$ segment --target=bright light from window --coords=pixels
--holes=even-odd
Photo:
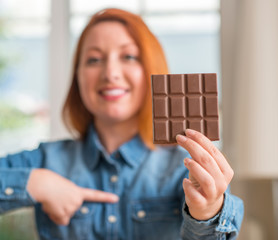
[[[166,0],[153,0],[149,1],[145,1],[147,11],[176,11],[184,11],[182,10],[189,11],[211,11],[218,10],[219,8],[219,0],[170,0],[172,1]]]
[[[10,152],[17,151],[21,149],[32,148],[37,145],[39,141],[48,137],[49,127],[48,94],[48,42],[50,10],[50,0],[26,0],[22,1],[14,0],[0,0],[0,62],[5,63],[0,66],[0,155]]]
[[[50,29],[50,28],[49,24],[47,20],[40,19],[36,21],[24,21],[10,20],[6,21],[5,25],[6,31],[5,31],[8,37],[30,38],[47,37],[49,33]]]
[[[115,1],[107,0],[103,0],[99,1],[95,0],[96,1],[88,0],[71,0],[71,12],[78,15],[82,14],[91,15],[100,10],[106,8],[111,8],[111,7],[124,9],[127,10],[134,12],[138,12],[139,8],[140,1],[136,0],[119,0]]]
[[[45,1],[37,0],[26,0],[22,1],[14,0],[1,0],[0,3],[0,15],[5,16],[3,17],[7,16],[10,18],[45,18],[49,16],[50,14],[50,0],[43,0]]]
[[[144,18],[151,30],[156,33],[162,34],[167,33],[167,34],[178,33],[213,33],[218,32],[220,25],[220,18],[218,14],[212,13],[207,14],[189,14],[181,15],[183,14],[169,15],[149,16]]]

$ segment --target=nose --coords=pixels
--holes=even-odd
[[[121,64],[120,63],[116,58],[110,57],[105,61],[105,63],[103,69],[103,80],[109,82],[113,82],[118,81],[121,77],[122,72],[121,68]]]

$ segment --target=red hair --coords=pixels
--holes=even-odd
[[[140,16],[123,10],[111,8],[113,9],[105,9],[93,15],[82,33],[77,44],[73,64],[73,70],[71,78],[71,85],[63,109],[63,119],[68,129],[73,133],[77,133],[80,138],[85,138],[89,126],[93,120],[93,116],[86,108],[81,99],[77,78],[77,72],[80,59],[82,45],[90,28],[100,22],[105,21],[117,21],[123,24],[139,48],[140,54],[140,60],[143,67],[145,78],[147,82],[147,93],[145,101],[139,113],[139,133],[145,145],[152,149],[154,148],[153,141],[152,116],[151,85],[151,74],[168,74],[168,69],[166,59],[162,48],[159,42],[146,25]]]

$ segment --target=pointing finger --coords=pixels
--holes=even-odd
[[[119,201],[119,197],[116,195],[111,193],[98,190],[94,190],[86,188],[81,188],[81,193],[82,191],[84,201],[97,202],[101,202],[114,203]]]

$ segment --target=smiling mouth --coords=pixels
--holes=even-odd
[[[128,90],[122,89],[105,89],[107,90],[102,90],[99,92],[101,96],[108,98],[106,97],[110,98],[108,97],[115,98],[120,97],[124,95],[128,92]]]

